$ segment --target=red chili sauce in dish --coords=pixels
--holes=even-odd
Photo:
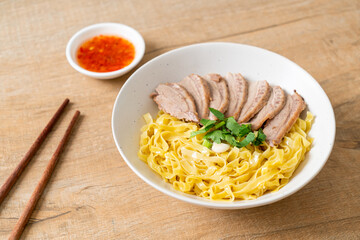
[[[95,72],[109,72],[118,70],[123,68],[127,66],[134,60],[135,54],[135,48],[133,44],[127,40],[123,38],[115,36],[111,36],[99,35],[83,43],[80,47],[77,52],[77,59],[80,66],[87,70]]]

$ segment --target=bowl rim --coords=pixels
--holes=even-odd
[[[205,207],[221,209],[243,209],[257,207],[267,205],[281,200],[295,193],[301,189],[316,177],[323,168],[327,161],[333,149],[334,143],[335,142],[336,128],[335,115],[329,98],[318,82],[305,70],[297,64],[289,59],[279,54],[272,51],[251,45],[229,42],[205,42],[201,43],[193,44],[174,49],[164,53],[148,61],[138,69],[129,77],[121,88],[117,96],[113,107],[111,124],[113,137],[118,150],[121,156],[126,163],[135,174],[148,184],[163,193],[176,199],[189,203]],[[332,140],[327,152],[324,157],[323,161],[314,174],[306,179],[305,181],[284,193],[285,194],[274,194],[271,198],[250,200],[240,200],[231,202],[215,201],[200,198],[196,199],[191,198],[180,192],[178,193],[170,191],[156,184],[149,180],[138,171],[127,158],[125,154],[117,141],[114,128],[115,124],[115,118],[114,120],[116,106],[122,93],[133,77],[139,71],[146,67],[158,59],[163,57],[185,49],[207,45],[223,45],[223,44],[236,46],[240,45],[246,47],[252,48],[274,54],[279,57],[298,68],[300,70],[311,79],[327,99],[327,103],[331,113],[329,117],[332,127],[331,131],[332,135]]]
[[[113,78],[118,77],[128,72],[136,66],[140,62],[144,55],[145,51],[145,42],[141,34],[135,29],[127,25],[119,23],[109,22],[105,22],[103,23],[98,23],[91,25],[85,27],[77,31],[70,39],[67,44],[66,49],[66,57],[70,65],[76,70],[84,75],[99,79],[109,79]],[[110,27],[118,27],[132,31],[135,35],[140,41],[139,44],[135,44],[134,42],[129,39],[128,40],[134,45],[135,51],[138,51],[138,54],[136,54],[134,60],[127,66],[121,69],[115,71],[107,72],[95,72],[87,70],[83,68],[73,59],[72,54],[71,48],[72,48],[76,39],[77,39],[87,32],[97,28]]]

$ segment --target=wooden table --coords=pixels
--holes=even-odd
[[[15,1],[5,0],[0,3],[0,185],[4,182],[65,97],[69,97],[72,103],[61,120],[23,174],[0,208],[0,239],[6,239],[14,226],[57,145],[74,111],[78,108],[83,114],[65,151],[55,171],[22,236],[28,239],[309,239],[360,239],[360,4],[359,0],[281,1],[181,1],[117,1],[66,0],[62,1]],[[72,35],[82,27],[99,22],[120,22],[136,28],[145,38],[147,48],[145,56],[140,65],[161,54],[175,48],[190,44],[209,41],[226,41],[255,45],[281,54],[297,63],[309,72],[321,85],[328,95],[334,107],[337,124],[337,133],[335,147],[325,167],[313,181],[297,193],[277,203],[253,209],[230,211],[207,209],[175,200],[150,187],[136,176],[121,158],[113,142],[110,123],[113,104],[117,93],[131,73],[115,80],[105,81],[90,79],[72,69],[65,58],[65,46]]]

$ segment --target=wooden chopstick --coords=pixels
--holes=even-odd
[[[38,150],[45,139],[63,112],[65,108],[69,102],[69,99],[66,98],[46,126],[32,145],[28,151],[11,174],[6,181],[2,186],[0,190],[0,206],[3,201],[11,189],[14,184],[20,176],[27,165]]]
[[[31,196],[22,214],[10,235],[9,239],[19,239],[30,217],[48,182],[55,167],[60,155],[70,136],[70,134],[81,112],[76,111],[64,135],[55,152],[49,162],[39,182]]]

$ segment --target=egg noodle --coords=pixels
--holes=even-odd
[[[175,189],[186,193],[213,200],[224,200],[228,201],[254,199],[269,191],[276,191],[288,183],[293,173],[304,158],[305,154],[310,150],[313,139],[307,136],[312,124],[313,116],[309,111],[305,120],[299,118],[277,147],[271,147],[265,143],[260,146],[249,145],[243,148],[231,147],[228,151],[221,153],[216,153],[202,145],[204,133],[189,139],[190,133],[199,130],[199,125],[195,123],[187,123],[160,111],[155,121],[148,112],[143,116],[147,124],[141,128],[140,150],[137,155],[167,182],[171,183]]]

